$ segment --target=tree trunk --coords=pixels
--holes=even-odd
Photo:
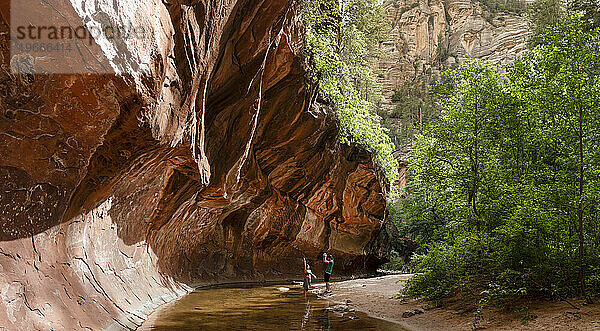
[[[578,220],[579,226],[578,230],[579,234],[579,254],[578,258],[579,266],[579,278],[581,293],[584,298],[586,295],[583,260],[584,248],[583,223],[583,214],[584,210],[583,204],[584,182],[584,171],[583,148],[583,110],[581,102],[581,98],[579,98],[578,106],[579,114],[579,130],[578,134],[579,142],[579,188],[578,211]]]
[[[477,208],[477,199],[476,201],[478,190],[478,171],[479,165],[478,142],[479,127],[478,108],[478,99],[476,95],[475,110],[474,137],[474,159],[473,170],[474,176],[473,180],[472,197],[472,206],[474,213],[476,216],[476,225],[477,233],[480,234],[481,228],[480,212]]]

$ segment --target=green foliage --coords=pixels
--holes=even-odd
[[[306,39],[307,64],[318,87],[319,94],[330,102],[337,113],[340,123],[341,143],[357,143],[364,146],[375,154],[377,160],[384,170],[391,183],[397,178],[398,165],[392,154],[394,147],[388,135],[388,131],[380,125],[380,120],[375,111],[375,107],[382,97],[381,89],[376,79],[376,74],[372,69],[374,62],[379,55],[378,43],[383,40],[387,26],[382,6],[376,0],[345,0],[340,2],[328,0],[305,0],[303,8],[303,20],[306,27]]]
[[[387,270],[402,270],[407,264],[407,263],[403,257],[399,255],[397,251],[392,251],[390,254],[389,262],[386,263],[381,266],[382,269]]]
[[[457,251],[457,247],[451,246],[442,242],[429,247],[427,254],[417,255],[413,257],[418,263],[416,271],[418,272],[407,284],[403,290],[404,294],[406,294],[417,297],[423,297],[427,300],[433,301],[437,301],[447,296],[451,293],[457,290],[460,286],[460,276],[465,266]]]
[[[527,6],[526,15],[531,33],[528,43],[531,49],[532,48],[542,43],[547,30],[564,22],[568,19],[568,15],[580,15],[581,21],[581,25],[586,32],[600,27],[600,3],[595,0],[535,0]]]
[[[489,10],[493,13],[503,12],[507,12],[517,14],[523,14],[526,10],[526,2],[523,0],[480,0],[481,3]]]
[[[528,40],[528,44],[532,48],[540,44],[542,40],[547,28],[554,26],[562,22],[565,15],[565,9],[563,0],[536,0],[531,3],[528,6],[526,15],[531,35]]]
[[[567,0],[567,7],[571,13],[575,13],[581,15],[582,22],[584,29],[589,30],[600,27],[600,3],[595,0]]]
[[[600,212],[597,203],[600,199],[600,72],[600,31],[588,29],[578,18],[572,17],[548,30],[539,46],[507,68],[507,74],[499,73],[489,66],[479,62],[468,63],[449,73],[439,88],[443,109],[440,118],[426,126],[416,140],[409,155],[410,170],[408,188],[409,195],[401,204],[401,211],[412,238],[423,244],[427,252],[417,257],[419,274],[407,286],[407,294],[437,300],[447,296],[459,294],[474,296],[481,307],[500,304],[518,296],[527,295],[562,298],[587,291],[598,293],[598,268],[600,262]]]
[[[534,313],[530,312],[526,306],[519,306],[515,307],[515,312],[520,314],[521,316],[521,321],[524,325],[531,321],[537,318],[538,316]]]
[[[421,84],[415,84],[407,81],[404,85],[397,89],[392,97],[392,101],[395,105],[394,108],[388,115],[386,126],[395,128],[393,137],[397,138],[396,143],[400,146],[408,144],[413,140],[414,136],[421,128],[425,124],[436,118],[440,111],[436,104],[436,100],[432,94],[428,85],[424,82]]]

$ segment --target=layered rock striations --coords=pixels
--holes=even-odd
[[[493,12],[478,0],[389,0],[384,3],[391,25],[390,38],[382,44],[382,48],[390,55],[382,59],[378,66],[383,75],[381,81],[387,101],[387,106],[391,107],[391,96],[407,82],[416,83],[428,83],[440,76],[440,73],[470,59],[477,59],[500,65],[509,63],[526,51],[526,42],[529,34],[527,22],[523,16],[508,12]]]
[[[301,27],[293,0],[219,1],[150,0],[48,2],[60,17],[74,17],[87,24],[102,20],[115,24],[145,25],[152,43],[122,40],[95,40],[99,53],[66,59],[72,63],[113,70],[117,74],[12,74],[8,35],[8,3],[1,4],[0,148],[0,328],[29,329],[135,328],[156,306],[184,294],[196,285],[228,281],[296,278],[301,272],[301,257],[307,257],[320,272],[319,254],[327,250],[336,256],[336,274],[347,275],[371,271],[385,259],[392,234],[386,230],[385,182],[370,154],[356,146],[340,146],[335,116],[327,107],[311,102],[315,93],[307,87],[301,52]],[[34,58],[34,66],[43,69],[50,65],[42,58]]]

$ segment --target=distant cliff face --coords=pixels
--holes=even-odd
[[[384,111],[391,112],[395,106],[392,97],[396,92],[408,86],[412,88],[423,88],[440,77],[442,72],[456,67],[470,58],[485,61],[498,65],[508,64],[526,51],[526,42],[529,35],[528,25],[524,17],[506,12],[492,12],[478,0],[386,0],[384,4],[391,27],[388,40],[381,45],[385,55],[378,63],[378,69],[382,72],[379,81],[382,85],[383,93],[385,97],[383,104]],[[395,184],[403,194],[406,185],[408,165],[405,147],[395,153],[399,163],[399,177]],[[400,117],[389,117],[390,125],[399,127],[407,126]]]
[[[87,47],[79,42],[81,52],[66,60],[68,65],[81,64],[102,69],[109,65],[122,75],[74,74],[13,75],[10,68],[7,1],[0,5],[0,321],[0,329],[69,329],[134,328],[158,305],[181,295],[193,285],[241,280],[291,279],[301,277],[303,256],[313,262],[315,272],[322,270],[321,253],[327,250],[336,256],[336,275],[357,274],[372,270],[385,259],[392,236],[386,230],[386,183],[369,153],[359,147],[339,145],[337,119],[329,108],[310,103],[314,96],[306,81],[300,49],[303,43],[295,1],[139,0],[47,1],[57,18],[144,26],[152,42],[95,40],[101,45]],[[31,57],[31,65],[43,69],[52,64],[45,58]],[[89,49],[103,50],[90,57]]]
[[[527,23],[523,17],[514,14],[499,12],[491,12],[477,0],[389,0],[384,3],[392,28],[389,39],[382,46],[391,55],[380,61],[379,68],[384,75],[381,79],[388,106],[392,95],[406,81],[416,82],[429,81],[448,68],[452,68],[470,58],[483,60],[498,64],[508,63],[526,51],[526,42],[528,35]]]

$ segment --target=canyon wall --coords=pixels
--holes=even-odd
[[[469,59],[486,61],[499,65],[509,63],[526,51],[526,42],[529,35],[527,22],[523,16],[510,12],[492,11],[478,0],[387,0],[384,4],[391,27],[390,38],[381,45],[387,56],[381,59],[378,66],[382,73],[381,81],[386,99],[386,107],[392,107],[391,96],[407,82],[414,84],[423,82],[428,83],[439,77],[444,70],[453,68]]]
[[[57,20],[77,20],[88,26],[95,23],[144,26],[147,41],[97,38],[91,46],[75,40],[77,52],[63,59],[71,69],[82,65],[96,74],[16,74],[12,71],[24,58],[36,72],[50,72],[57,64],[43,57],[11,58],[8,2],[1,3],[0,145],[0,329],[135,329],[157,305],[178,297],[199,285],[223,282],[300,278],[303,256],[313,263],[315,272],[321,272],[320,256],[325,250],[335,255],[337,276],[370,272],[385,260],[394,234],[386,219],[386,182],[370,154],[358,146],[340,146],[335,115],[325,106],[312,102],[315,91],[308,90],[301,52],[301,24],[293,1],[287,0],[126,0],[44,1]]]

